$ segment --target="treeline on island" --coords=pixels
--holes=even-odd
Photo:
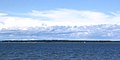
[[[106,41],[100,40],[95,40],[97,41],[93,40],[4,40],[0,41],[1,42],[84,42],[82,43],[91,42],[120,42],[120,41],[114,41],[104,40]]]

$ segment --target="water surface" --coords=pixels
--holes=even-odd
[[[0,43],[0,60],[120,60],[120,44],[116,44],[112,43],[108,44],[100,44],[92,43],[88,44],[84,43],[66,43],[68,42],[62,43],[54,43],[50,42],[52,43]]]

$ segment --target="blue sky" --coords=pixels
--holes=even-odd
[[[57,25],[87,25],[104,24],[119,24],[120,16],[120,7],[119,9],[120,3],[119,5],[120,0],[13,0],[15,1],[9,0],[0,0],[0,26],[1,26],[5,28],[12,27],[28,27],[32,26],[33,27],[37,26],[41,26],[41,24],[45,24],[50,26]],[[24,25],[21,25],[22,24]]]
[[[0,10],[4,12],[7,12],[5,11],[10,12],[22,13],[27,12],[33,10],[47,10],[52,9],[63,8],[72,9],[87,10],[92,10],[105,12],[109,12],[120,11],[120,7],[119,9],[120,3],[119,5],[120,0],[0,0]]]
[[[112,37],[116,39],[115,36],[118,36],[119,39],[119,34],[116,33],[115,31],[119,32],[119,26],[116,25],[120,25],[120,0],[0,0],[0,31],[5,30],[11,30],[7,32],[5,31],[5,32],[4,31],[0,33],[1,35],[0,35],[1,37],[0,38],[7,38],[6,36],[10,37],[10,38],[16,37],[17,38],[16,35],[17,34],[18,38],[21,38],[21,37],[19,37],[20,33],[18,33],[18,31],[15,31],[19,29],[21,31],[21,34],[25,34],[26,35],[25,32],[30,33],[30,35],[26,36],[26,38],[34,37],[35,38],[39,37],[43,35],[43,37],[45,38],[45,36],[47,36],[49,34],[49,38],[53,39],[52,38],[56,38],[58,39],[61,38],[61,36],[64,36],[66,33],[73,32],[73,33],[68,34],[69,37],[68,39],[73,37],[77,37],[80,38],[80,36],[85,35],[85,39],[89,39],[86,36],[96,38],[96,34],[97,34],[97,38],[101,38],[102,39],[101,37],[104,37],[104,38],[112,38]],[[83,26],[83,31],[85,29],[86,32],[77,32],[77,31],[82,31],[76,28],[72,28],[73,26]],[[39,36],[36,36],[36,34],[34,32],[38,32],[38,35],[40,34],[39,31],[44,31],[45,33]],[[64,28],[66,28],[67,26],[71,26],[72,27],[64,30]],[[93,33],[94,28],[95,28],[96,31],[98,28],[99,32],[97,31]],[[109,27],[113,25],[113,29],[110,30]],[[60,34],[57,35],[57,36],[54,36],[54,34],[58,33],[59,32]],[[36,30],[33,32],[34,29],[41,28],[41,29]],[[59,26],[66,26],[66,27],[62,27],[61,29]],[[29,29],[32,29],[33,28],[32,33],[31,30],[29,31]],[[31,34],[35,34],[35,36],[32,36]],[[88,28],[87,27],[84,27],[85,26],[87,25],[88,26],[89,26]],[[90,30],[89,27],[93,26]],[[105,24],[105,26],[103,26],[101,24]],[[25,37],[23,36],[22,38],[24,39]],[[108,24],[108,26],[106,26],[106,24]],[[98,27],[94,27],[98,25]],[[53,34],[53,36],[51,36],[51,34]],[[114,28],[114,26],[116,26],[116,27]],[[44,28],[41,28],[41,27],[44,27]],[[102,31],[102,28],[104,28]],[[47,32],[48,34],[46,35]],[[99,25],[101,25],[100,27]],[[52,29],[54,29],[53,31]],[[109,31],[107,29],[109,29]],[[104,31],[106,31],[105,33]],[[49,33],[51,33],[50,35]],[[101,32],[101,33],[98,33]],[[62,35],[61,34],[62,33]]]

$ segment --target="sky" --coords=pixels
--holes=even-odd
[[[45,25],[51,26],[56,25],[79,25],[89,25],[106,24],[119,24],[120,16],[120,7],[119,9],[120,3],[119,5],[120,0],[0,0],[0,29],[5,28],[18,28],[33,27]]]
[[[84,39],[120,39],[119,35],[120,27],[119,29],[120,23],[120,0],[0,0],[0,39]]]
[[[0,9],[1,11],[14,12],[19,13],[23,13],[33,10],[50,10],[60,8],[74,9],[83,10],[91,10],[95,11],[108,12],[115,12],[120,10],[119,5],[120,7],[119,1],[120,3],[120,0],[0,0]]]

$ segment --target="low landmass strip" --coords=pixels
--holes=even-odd
[[[11,42],[18,43],[32,43],[36,42],[34,43],[44,42],[48,43],[49,42],[58,42],[56,43],[63,42],[64,43],[65,41],[65,43],[69,42],[73,42],[74,44],[74,42],[85,43],[120,43],[120,41],[114,41],[104,40],[106,41],[98,40],[94,41],[96,40],[4,40],[0,41],[0,42],[13,43]]]

